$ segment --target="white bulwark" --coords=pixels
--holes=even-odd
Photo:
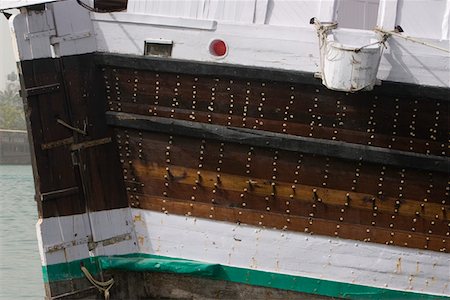
[[[128,1],[128,10],[111,13],[91,13],[72,0],[47,4],[46,12],[25,12],[13,18],[12,22],[19,49],[19,60],[47,57],[57,57],[98,51],[115,53],[143,55],[146,40],[162,39],[173,41],[172,58],[196,61],[204,61],[311,72],[319,71],[320,60],[318,41],[316,30],[309,22],[313,16],[323,21],[339,20],[344,14],[369,15],[373,23],[361,22],[357,18],[352,22],[344,22],[345,26],[371,34],[367,28],[377,28],[392,32],[395,25],[400,25],[405,32],[401,35],[411,37],[421,42],[405,39],[396,35],[389,38],[385,44],[377,78],[383,80],[433,86],[450,87],[450,67],[448,18],[450,13],[450,5],[448,0],[434,0],[430,6],[429,1],[379,0],[378,10],[374,10],[373,0],[359,1],[368,5],[337,5],[337,1],[288,1],[279,0],[265,1],[180,1]],[[210,53],[210,43],[217,38],[223,40],[228,48],[227,55],[218,58]],[[25,1],[10,1],[12,5],[2,5],[3,8],[14,6],[13,2]],[[428,45],[445,49],[439,50]]]

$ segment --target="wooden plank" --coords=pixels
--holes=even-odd
[[[429,137],[421,139],[417,138],[412,138],[408,136],[396,135],[394,142],[392,134],[378,132],[374,135],[365,128],[358,130],[357,125],[352,121],[355,128],[339,128],[323,126],[317,126],[313,127],[307,123],[312,119],[303,115],[300,123],[294,123],[297,119],[291,122],[287,122],[283,120],[274,120],[266,117],[263,119],[251,116],[251,112],[248,112],[245,118],[237,114],[232,116],[218,113],[216,109],[214,113],[204,111],[167,107],[156,105],[142,105],[131,103],[120,103],[112,100],[109,105],[116,105],[119,109],[110,108],[111,112],[115,110],[129,113],[179,119],[204,123],[213,123],[217,125],[222,125],[258,129],[272,132],[285,133],[302,136],[333,140],[357,144],[369,144],[373,146],[410,152],[443,156],[444,150],[443,145],[441,140],[430,140]],[[196,102],[197,109],[202,106],[201,100]],[[160,98],[159,105],[164,101]],[[205,102],[207,107],[210,104]]]
[[[263,80],[305,84],[316,86],[321,92],[326,90],[318,79],[315,79],[312,73],[287,70],[280,70],[268,68],[229,65],[221,63],[192,62],[183,60],[158,58],[154,57],[146,57],[134,55],[118,54],[109,54],[98,53],[96,56],[96,64],[103,66],[119,67],[137,70],[149,70],[159,72],[168,72],[184,74],[191,74],[215,77],[219,76],[252,80]],[[383,82],[383,86],[375,87],[374,93],[391,97],[411,97],[430,98],[445,101],[450,101],[448,88],[425,86],[393,82]],[[330,93],[339,94],[343,93],[330,91]],[[370,93],[361,93],[361,95],[367,95]]]
[[[444,200],[448,198],[447,189],[447,177],[439,173],[427,173],[409,168],[405,169],[343,160],[310,154],[298,153],[276,149],[254,147],[207,140],[203,144],[202,140],[179,136],[172,136],[156,133],[149,133],[127,130],[119,130],[116,136],[124,163],[124,167],[142,164],[173,165],[200,170],[199,164],[202,163],[201,170],[210,171],[214,171],[220,174],[226,174],[270,180],[276,175],[276,180],[288,183],[323,187],[329,189],[364,193],[370,198],[374,197],[383,202],[389,203],[392,210],[396,199],[409,199],[417,201],[417,208],[420,202],[425,201],[424,206],[428,203],[435,203],[445,208]],[[171,163],[166,163],[168,157]],[[386,201],[391,198],[393,202]],[[132,164],[127,163],[132,160]]]
[[[229,207],[239,207],[258,211],[263,214],[267,212],[286,214],[297,216],[309,217],[312,213],[315,218],[340,222],[385,228],[390,228],[395,231],[400,230],[427,234],[440,235],[444,238],[449,230],[446,226],[450,223],[442,216],[441,205],[428,204],[425,211],[421,213],[420,218],[414,222],[415,213],[420,205],[414,200],[403,200],[394,213],[396,199],[387,199],[371,202],[372,196],[361,193],[347,193],[343,191],[322,188],[320,187],[297,184],[294,191],[291,184],[277,181],[274,196],[270,181],[264,178],[252,178],[250,186],[248,178],[221,173],[219,185],[216,178],[217,172],[201,170],[202,181],[198,183],[197,170],[190,169],[178,166],[171,166],[170,171],[173,176],[168,179],[164,178],[168,173],[164,166],[134,164],[133,168],[137,177],[142,179],[141,185],[136,186],[133,181],[127,181],[131,203],[140,195],[167,197],[174,199],[190,199],[199,202]],[[436,219],[435,214],[441,217]],[[376,213],[375,218],[372,213]]]
[[[78,159],[78,170],[89,210],[95,211],[126,207],[127,203],[119,163],[117,149],[111,137],[112,131],[106,124],[104,115],[105,107],[105,100],[104,89],[98,88],[103,80],[102,71],[94,67],[92,54],[65,57],[61,59],[66,92],[68,96],[71,115],[71,125],[82,129],[86,123],[87,136],[75,133],[76,139],[71,149],[76,151]]]
[[[73,172],[72,161],[69,149],[61,147],[42,150],[41,145],[50,145],[55,141],[67,140],[72,137],[72,133],[56,123],[55,115],[66,119],[68,115],[63,88],[59,89],[47,94],[37,94],[24,99],[27,113],[27,120],[33,141],[33,161],[37,196],[40,200],[41,193],[77,186],[78,182]],[[46,86],[61,82],[60,67],[57,60],[49,59],[37,59],[37,60],[21,62],[22,79],[24,89],[39,86]],[[41,217],[47,217],[83,213],[85,209],[82,195],[67,194],[51,201],[38,202],[39,213]]]
[[[118,128],[116,134],[129,202],[132,207],[145,207],[148,197],[161,197],[165,202],[178,201],[208,205],[213,220],[218,207],[240,209],[243,214],[249,211],[267,218],[266,214],[307,218],[315,224],[319,221],[336,222],[338,227],[319,228],[324,235],[344,237],[341,231],[342,225],[362,226],[364,230],[380,229],[384,232],[390,232],[388,237],[393,244],[401,243],[396,236],[423,234],[422,245],[430,238],[446,240],[449,234],[448,205],[440,201],[446,197],[445,176],[440,173],[427,173],[409,168],[403,169],[337,159],[308,154],[298,154],[284,150],[255,147],[199,138]],[[257,225],[268,226],[273,225],[258,221]],[[433,249],[438,250],[439,245],[435,244]],[[163,206],[170,213],[175,213]],[[234,217],[229,215],[227,221]]]
[[[334,157],[349,160],[353,160],[402,167],[414,166],[412,168],[430,171],[447,172],[450,168],[450,159],[443,157],[433,156],[429,156],[369,146],[365,146],[333,141],[315,139],[311,138],[241,128],[234,128],[217,125],[196,123],[194,122],[158,117],[153,117],[124,113],[107,112],[107,123],[113,126],[171,134],[175,134],[187,136],[195,138],[204,138],[261,147],[265,147],[320,155]]]
[[[232,126],[253,128],[342,141],[376,146],[426,154],[444,156],[446,152],[448,117],[448,102],[442,102],[428,98],[397,98],[390,96],[373,94],[363,95],[322,91],[310,85],[290,84],[286,82],[259,81],[239,79],[216,78],[187,74],[114,69],[106,68],[105,73],[105,81],[109,82],[107,89],[110,109],[119,111],[171,117],[193,120],[204,122],[224,122]]]

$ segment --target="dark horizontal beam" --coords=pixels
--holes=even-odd
[[[339,158],[347,160],[368,162],[378,164],[440,172],[450,172],[450,159],[446,157],[419,154],[370,146],[290,135],[243,128],[230,127],[159,117],[153,117],[127,113],[107,112],[106,116],[108,125],[133,129],[185,136],[196,138],[207,139],[243,144],[251,146],[271,148]]]
[[[270,68],[252,67],[241,65],[234,65],[218,63],[211,63],[158,57],[115,54],[105,54],[101,53],[96,55],[96,63],[99,65],[104,65],[127,68],[135,70],[141,70],[161,72],[167,72],[181,74],[186,74],[202,76],[210,76],[215,77],[222,76],[226,77],[252,80],[279,81],[286,82],[312,84],[317,85],[321,82],[314,77],[313,73],[274,69]]]
[[[252,80],[283,82],[312,85],[319,87],[330,93],[341,94],[345,92],[332,91],[328,90],[322,85],[320,80],[315,78],[313,72],[307,72],[250,66],[184,60],[169,58],[107,53],[97,53],[95,56],[96,64],[99,65],[148,71],[164,72],[195,75],[201,76],[224,77]],[[450,101],[450,88],[428,86],[399,82],[383,81],[382,86],[375,86],[374,90],[370,92],[357,92],[363,95],[369,94],[376,95],[383,95],[391,97],[401,97],[428,98],[445,101]]]

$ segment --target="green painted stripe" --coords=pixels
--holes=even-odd
[[[146,254],[131,254],[116,256],[103,256],[43,267],[44,278],[46,282],[64,280],[83,277],[80,267],[81,263],[88,268],[93,275],[98,274],[100,269],[105,270],[121,270],[128,271],[174,273],[212,279],[287,290],[318,295],[351,299],[450,299],[450,297],[425,294],[409,291],[401,291],[319,279],[241,268],[168,257]]]
[[[43,266],[42,267],[43,278],[44,282],[48,282],[61,281],[85,277],[81,270],[81,265],[85,266],[91,274],[96,275],[99,273],[98,261],[98,257],[94,257],[90,258],[63,263],[55,264],[51,265]]]

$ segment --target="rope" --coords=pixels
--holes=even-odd
[[[398,37],[417,43],[439,50],[443,51],[447,53],[450,53],[450,50],[433,44],[408,36],[405,36],[399,33],[391,31],[386,31],[382,29],[376,28],[375,31],[377,31],[389,36],[391,35],[394,36]]]
[[[92,285],[96,287],[99,291],[103,293],[104,295],[105,300],[108,300],[110,297],[109,289],[110,290],[114,283],[114,279],[112,278],[109,280],[105,282],[101,282],[96,280],[90,273],[86,267],[82,266],[81,265],[81,270],[89,281],[90,281]]]
[[[387,48],[386,44],[385,43],[389,36],[388,34],[383,34],[381,37],[381,39],[379,41],[368,44],[356,49],[355,48],[355,52],[358,52],[362,50],[362,49],[370,46],[380,44],[378,45],[383,45],[382,49],[383,51],[383,48]]]

